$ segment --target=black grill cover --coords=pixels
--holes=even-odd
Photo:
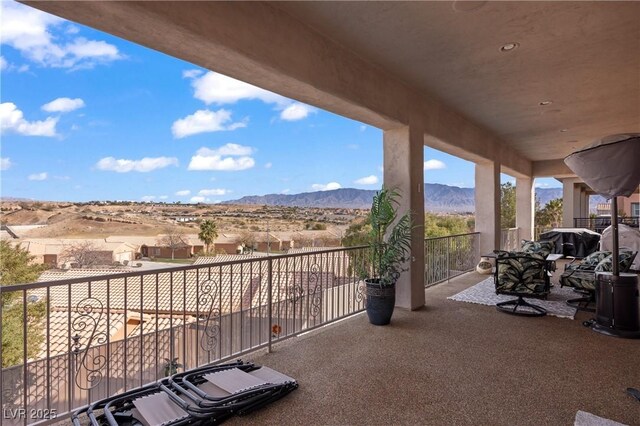
[[[596,233],[585,228],[558,228],[547,232],[540,234],[540,240],[551,241],[555,243],[554,253],[582,258],[596,251],[597,251],[600,239],[600,234]]]

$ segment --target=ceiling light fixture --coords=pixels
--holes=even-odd
[[[500,51],[505,52],[513,51],[514,50],[518,47],[519,47],[519,43],[515,42],[509,42],[511,43],[507,43],[500,47]]]
[[[543,101],[539,102],[540,107],[541,106],[545,106],[549,105],[553,103],[553,101],[547,100],[545,101]]]
[[[561,129],[560,132],[565,133],[563,132],[568,132],[568,129],[564,128],[566,129]]]

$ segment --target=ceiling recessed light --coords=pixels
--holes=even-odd
[[[519,43],[515,42],[509,42],[511,43],[507,43],[500,47],[500,51],[504,52],[508,52],[514,50],[518,47],[519,47]]]
[[[547,100],[545,101],[543,101],[539,102],[540,107],[541,106],[545,106],[549,105],[553,103],[553,101]]]
[[[568,132],[568,129],[561,129],[560,132],[564,132],[562,133],[567,132]]]

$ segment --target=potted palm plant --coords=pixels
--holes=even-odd
[[[412,224],[411,213],[408,212],[399,218],[397,214],[399,191],[383,187],[374,197],[369,215],[371,229],[368,236],[369,247],[363,269],[366,288],[366,309],[370,322],[375,325],[384,325],[389,324],[395,305],[395,288],[397,280],[404,269],[403,265],[408,259],[411,249],[411,238]]]

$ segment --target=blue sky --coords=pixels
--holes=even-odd
[[[13,2],[2,1],[0,108],[2,195],[47,200],[109,200],[213,202],[269,193],[296,193],[343,187],[378,189],[382,180],[382,133],[379,129],[294,101],[92,29],[66,21]],[[425,181],[472,188],[474,180],[474,164],[425,147]],[[559,186],[554,180],[539,181],[539,186]]]

